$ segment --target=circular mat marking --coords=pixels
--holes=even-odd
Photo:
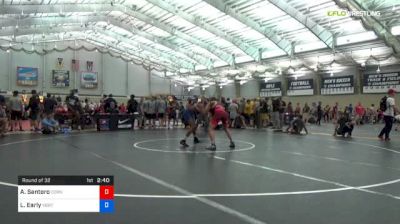
[[[218,150],[218,144],[217,146],[217,150],[215,151],[211,151],[205,150],[203,147],[202,149],[197,151],[193,150],[193,146],[189,146],[188,148],[178,148],[174,150],[176,151],[170,150],[166,150],[155,148],[144,147],[142,146],[144,143],[155,142],[174,140],[175,141],[179,144],[179,138],[168,138],[164,139],[154,139],[141,141],[134,143],[133,147],[141,150],[158,152],[167,153],[190,153],[194,154],[207,153],[225,153],[236,152],[247,151],[251,150],[255,148],[255,144],[248,142],[239,140],[235,140],[236,144],[237,142],[242,143],[248,145],[248,146],[244,148],[224,150]],[[201,145],[201,143],[199,143],[195,145]]]

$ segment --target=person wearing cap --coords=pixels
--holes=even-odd
[[[396,92],[394,89],[389,89],[388,91],[388,95],[386,99],[386,110],[384,111],[383,112],[384,117],[383,117],[385,124],[384,128],[381,131],[378,137],[381,140],[390,141],[390,137],[389,136],[393,125],[394,119],[394,115],[397,110],[395,106],[395,99],[394,99]],[[385,138],[382,137],[385,135]]]

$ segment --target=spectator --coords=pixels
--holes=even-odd
[[[385,102],[382,102],[381,109],[383,112],[383,119],[385,123],[385,125],[378,136],[380,140],[390,141],[390,134],[393,124],[395,112],[397,112],[397,108],[395,106],[395,96],[396,92],[393,88],[388,90],[388,95],[386,98]],[[382,137],[386,136],[385,137],[385,138]]]
[[[339,117],[337,122],[335,126],[334,134],[333,134],[334,136],[341,135],[345,138],[347,133],[347,137],[351,137],[352,136],[352,132],[354,127],[354,123],[349,115],[342,112],[339,112]]]
[[[40,108],[40,100],[36,90],[32,90],[31,93],[32,94],[29,100],[28,107],[27,105],[27,110],[29,110],[30,111],[29,116],[31,124],[31,130],[34,131],[40,131],[39,126]]]
[[[161,96],[157,99],[156,104],[156,118],[159,124],[159,127],[165,127],[166,120],[165,117],[166,117],[167,105],[166,101],[164,100],[162,96]]]
[[[104,109],[106,113],[118,113],[118,109],[117,111],[118,106],[117,101],[114,99],[112,94],[109,94],[108,98],[106,100],[105,98],[104,105]]]
[[[324,122],[326,123],[330,121],[330,112],[331,108],[330,108],[329,104],[327,104],[324,109],[323,114],[324,112],[323,118],[324,116]]]
[[[308,103],[305,103],[305,104],[302,111],[303,115],[303,119],[305,123],[306,125],[307,123],[309,118],[310,112],[310,106],[309,108]]]
[[[317,111],[317,119],[316,123],[317,125],[321,125],[321,121],[323,114],[322,106],[322,102],[320,101],[318,102]]]
[[[43,106],[44,108],[44,114],[47,115],[53,115],[55,108],[57,104],[56,100],[52,97],[50,93],[49,92],[44,100]]]
[[[11,127],[10,131],[12,131],[17,128],[17,124],[19,126],[19,130],[22,131],[23,131],[22,124],[23,108],[24,109],[22,100],[18,94],[20,93],[18,91],[14,91],[13,94],[13,95],[9,100],[9,110],[11,110]]]
[[[364,107],[362,105],[360,101],[356,107],[355,106],[355,110],[356,118],[355,116],[356,125],[359,125],[363,123],[363,118],[365,114],[365,112],[366,112]]]
[[[81,122],[82,108],[79,99],[77,90],[71,90],[70,95],[66,97],[66,102],[69,114],[70,112],[72,116],[72,123],[76,125],[78,130],[81,130]]]
[[[238,104],[235,102],[238,102],[234,99],[233,99],[228,108],[228,110],[230,118],[230,126],[232,129],[235,120],[238,116],[238,112],[239,108]]]

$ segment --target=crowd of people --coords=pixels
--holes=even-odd
[[[335,135],[351,136],[354,125],[372,124],[381,122],[385,122],[385,127],[379,135],[381,140],[390,140],[389,134],[392,127],[397,110],[394,104],[395,91],[391,89],[377,108],[373,103],[368,108],[359,101],[356,106],[350,105],[328,104],[324,105],[320,102],[307,103],[303,105],[299,103],[285,102],[281,97],[249,99],[242,98],[232,99],[222,97],[218,100],[204,97],[194,97],[184,100],[179,100],[173,96],[142,97],[138,101],[133,94],[126,103],[119,104],[112,94],[106,95],[97,103],[86,99],[80,101],[77,90],[73,90],[64,99],[47,94],[44,98],[33,89],[29,99],[16,91],[6,100],[5,96],[0,96],[0,133],[3,137],[6,132],[23,131],[22,120],[29,119],[31,130],[35,132],[52,133],[57,132],[67,119],[71,121],[68,125],[75,129],[81,130],[89,125],[95,125],[94,115],[103,113],[134,114],[136,120],[135,124],[137,129],[172,128],[182,125],[189,130],[181,142],[182,146],[187,146],[186,140],[190,135],[194,135],[194,143],[198,142],[196,135],[196,130],[199,125],[215,128],[222,122],[222,126],[231,142],[231,146],[235,147],[227,128],[261,128],[270,127],[279,131],[283,130],[283,126],[287,125],[286,132],[295,134],[308,133],[306,126],[310,124],[321,125],[321,122],[331,122],[335,124]],[[217,119],[212,120],[209,116],[215,115]],[[213,138],[211,129],[211,143]]]

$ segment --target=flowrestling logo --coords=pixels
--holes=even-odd
[[[380,11],[359,11],[337,10],[330,10],[328,11],[327,12],[327,16],[335,16],[339,17],[346,16],[371,16],[378,17],[382,14],[381,13]]]

